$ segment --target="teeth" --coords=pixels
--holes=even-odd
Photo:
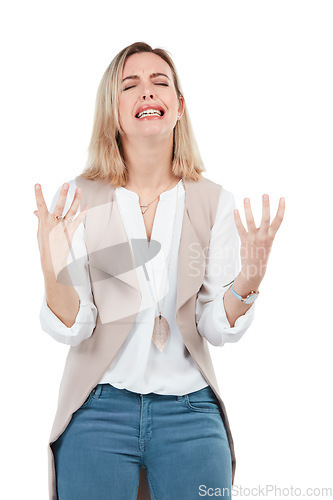
[[[159,110],[149,109],[151,110],[148,110],[141,112],[136,116],[139,118],[141,118],[143,116],[154,116],[152,115],[162,116],[162,112]]]

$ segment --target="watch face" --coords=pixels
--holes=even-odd
[[[247,304],[253,303],[256,299],[257,299],[258,295],[257,293],[254,293],[252,294],[243,301]]]

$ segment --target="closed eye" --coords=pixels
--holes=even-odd
[[[125,91],[127,90],[135,87],[135,85],[134,85],[127,87],[122,90]],[[155,85],[169,86],[168,85],[167,83],[157,83]]]

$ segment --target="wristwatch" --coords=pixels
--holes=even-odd
[[[259,294],[259,291],[252,291],[244,298],[235,292],[233,288],[233,283],[231,287],[232,292],[236,298],[237,298],[242,302],[246,304],[250,304],[254,302],[257,298]]]

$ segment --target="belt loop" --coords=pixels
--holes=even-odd
[[[103,384],[98,384],[93,390],[94,393],[96,398],[99,398],[102,392],[103,388]]]

